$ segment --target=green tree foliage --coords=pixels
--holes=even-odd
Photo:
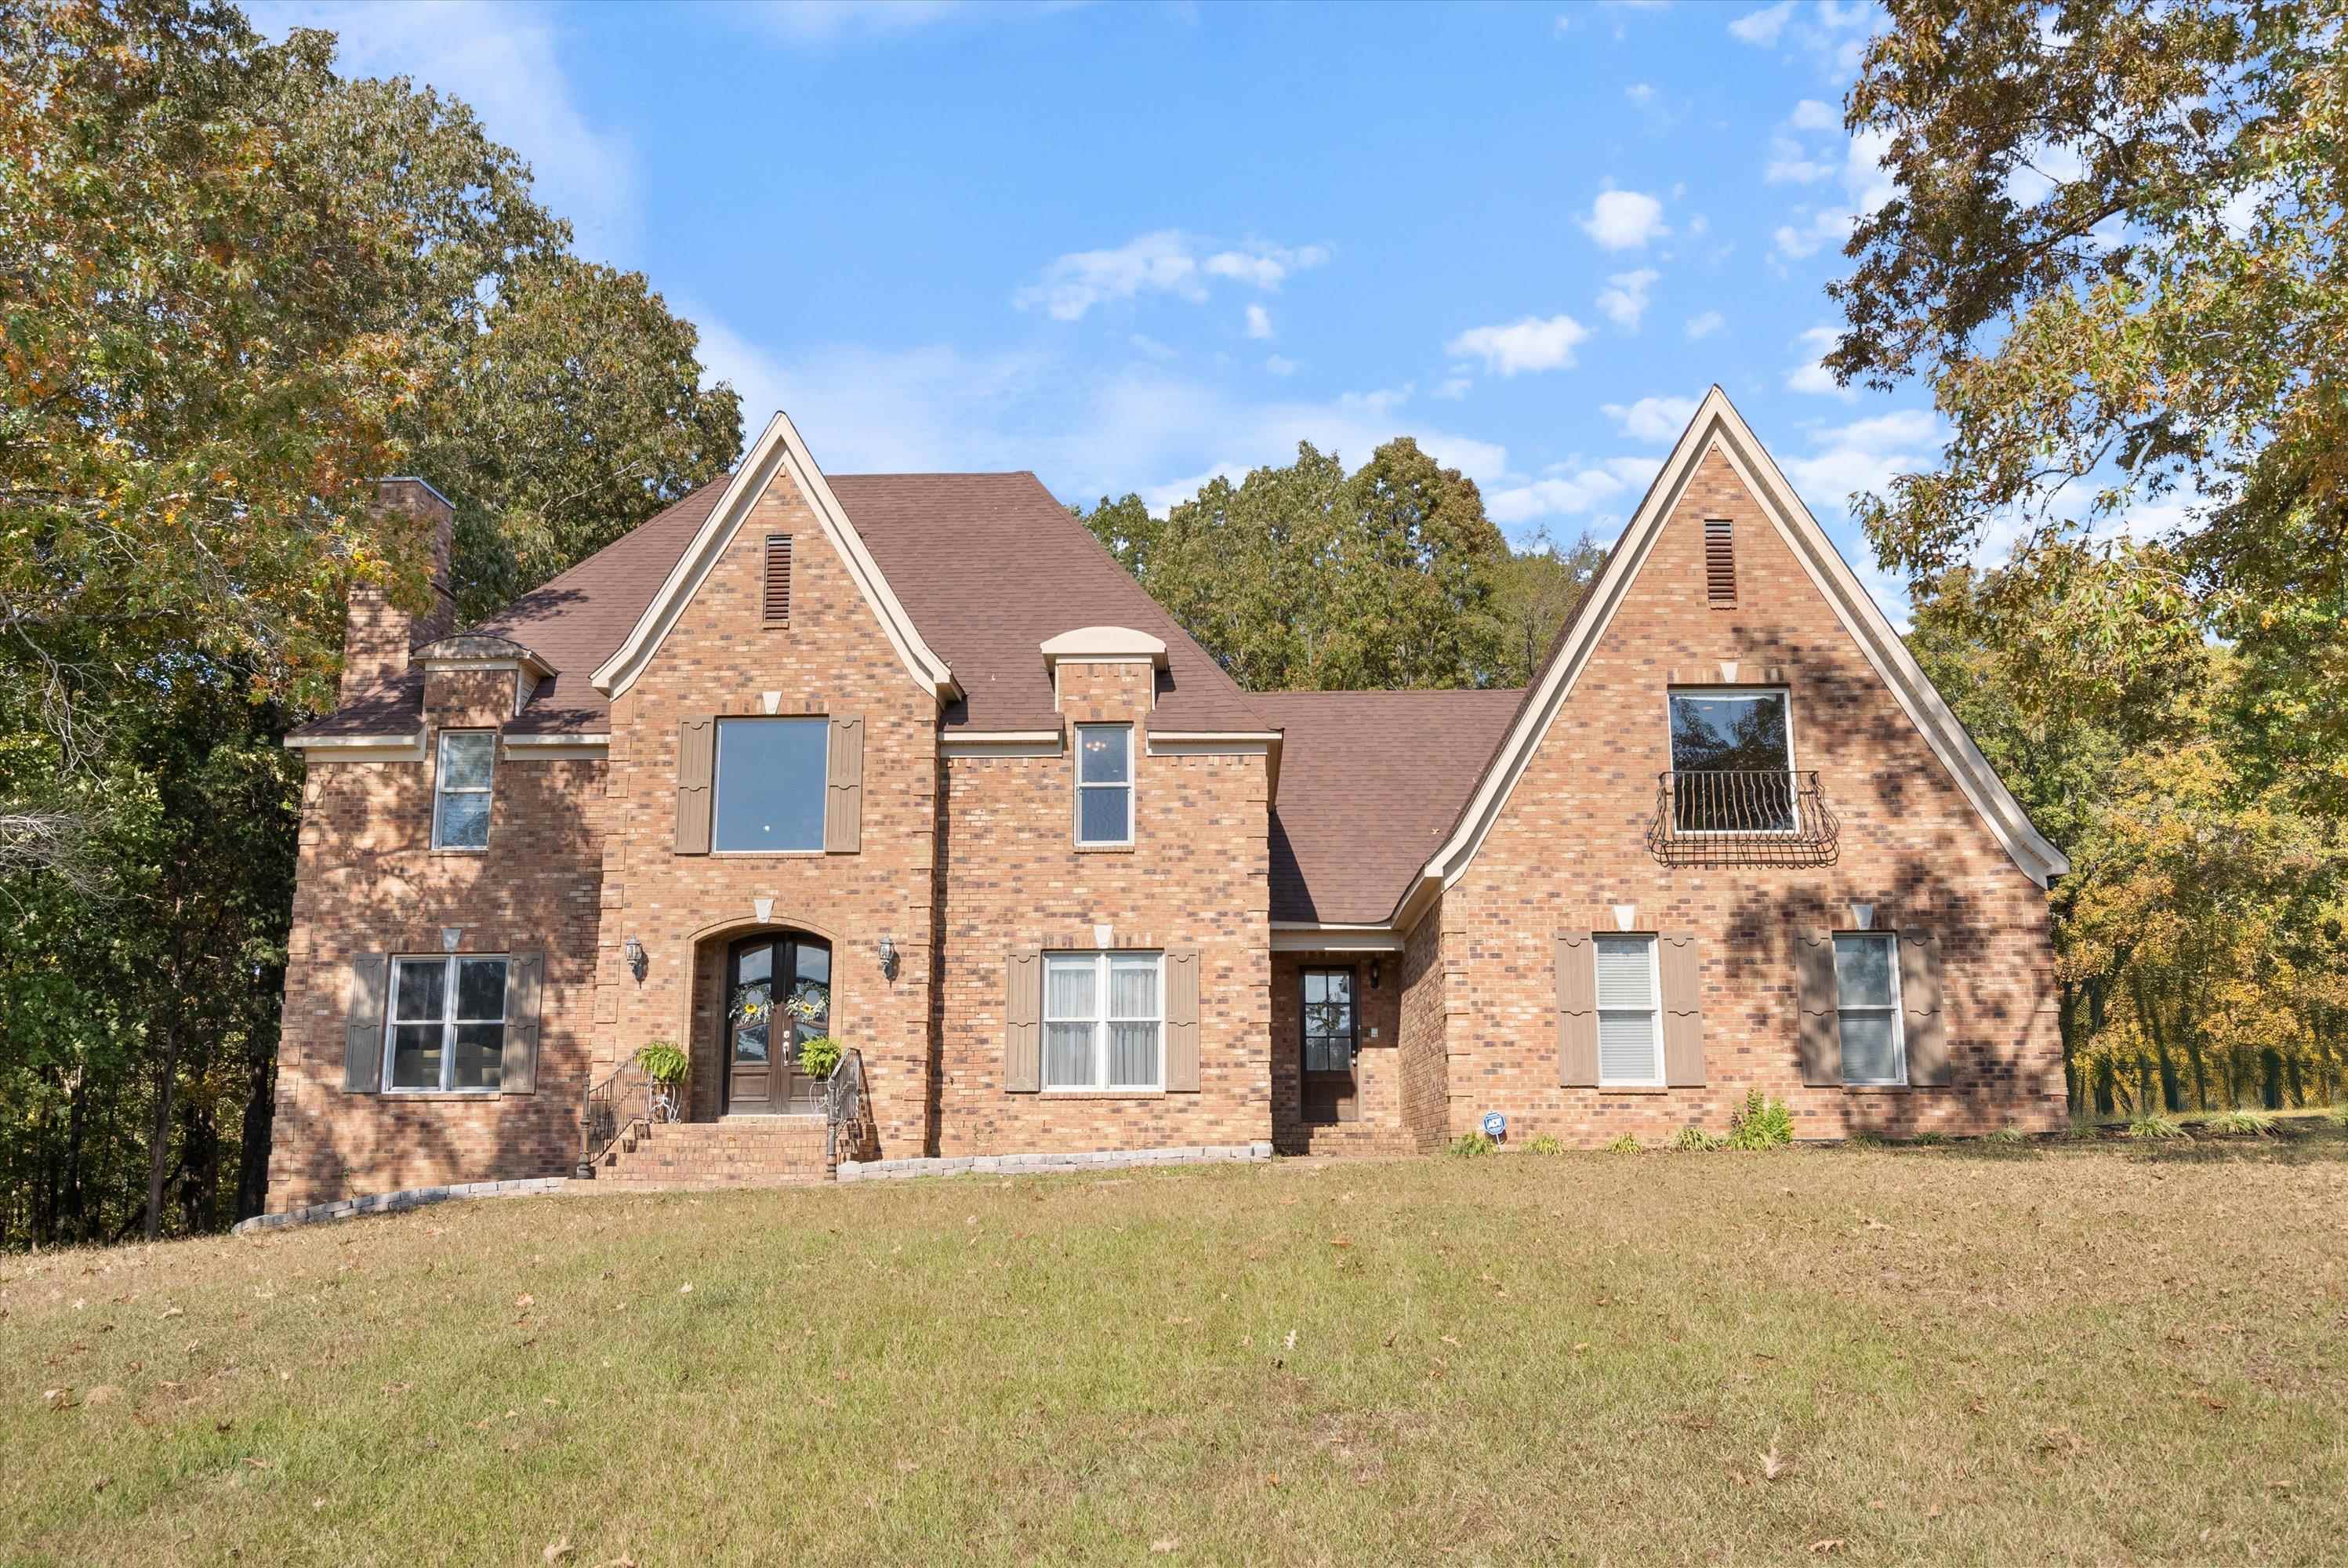
[[[49,1243],[207,1227],[258,1207],[266,1163],[280,975],[290,898],[299,767],[277,742],[334,694],[347,586],[378,581],[413,608],[425,603],[428,541],[413,520],[369,511],[373,478],[420,471],[461,500],[458,582],[468,611],[483,611],[602,545],[737,457],[740,413],[731,389],[701,387],[695,334],[633,275],[572,257],[569,227],[534,201],[525,164],[488,139],[467,106],[404,81],[348,81],[334,74],[332,36],[298,29],[274,46],[211,0],[34,0],[0,5],[0,1241]]]
[[[2343,1],[2070,0],[2052,5],[1977,6],[1953,0],[1894,0],[1848,101],[1850,127],[1882,139],[1896,193],[1853,232],[1854,273],[1834,288],[1849,325],[1828,363],[1840,377],[1886,387],[1924,376],[1953,432],[1937,469],[1902,477],[1860,511],[1883,562],[1921,577],[1965,562],[1992,530],[2020,529],[2013,565],[1982,585],[2015,678],[2082,712],[2192,665],[2207,634],[2232,642],[2241,663],[2228,694],[2265,745],[2245,777],[2290,778],[2339,809],[2348,802],[2348,254],[2338,242],[2348,208],[2348,76],[2341,59]],[[2146,504],[2165,500],[2187,515],[2163,521]]]
[[[1472,480],[1436,462],[1406,436],[1382,445],[1360,469],[1349,475],[1340,459],[1301,442],[1294,464],[1254,469],[1238,485],[1219,477],[1159,520],[1132,494],[1077,513],[1106,547],[1242,686],[1254,690],[1472,687],[1524,681],[1587,583],[1593,551],[1557,552],[1544,538],[1529,555],[1513,556]]]

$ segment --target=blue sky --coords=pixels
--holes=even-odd
[[[1824,294],[1852,214],[1885,194],[1872,150],[1842,132],[1839,101],[1876,14],[1836,3],[1334,7],[1154,5],[469,5],[383,2],[256,5],[261,26],[322,25],[340,34],[346,75],[407,75],[462,97],[535,167],[541,196],[576,224],[583,255],[636,270],[703,331],[704,362],[742,391],[749,428],[787,407],[826,469],[1032,469],[1067,500],[1137,490],[1159,509],[1212,475],[1288,459],[1302,438],[1360,462],[1379,440],[1406,432],[1475,479],[1512,538],[1613,534],[1707,385],[1724,385],[1881,599],[1899,603],[1844,516],[1843,499],[1934,451],[1928,397],[1841,393],[1815,365],[1836,315]]]

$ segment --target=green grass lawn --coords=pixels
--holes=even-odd
[[[790,1563],[1920,1562],[2340,1562],[2348,1524],[2348,1155],[2335,1133],[2269,1142],[1532,1157],[878,1183],[829,1191],[482,1202],[262,1237],[0,1259],[0,1350],[12,1370],[0,1422],[0,1560],[39,1563]]]

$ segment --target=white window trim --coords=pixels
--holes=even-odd
[[[443,841],[441,831],[441,809],[443,799],[453,794],[480,794],[488,797],[494,815],[494,791],[499,747],[497,730],[475,727],[441,729],[436,744],[431,831],[432,850],[440,852],[463,853],[487,853],[491,821],[485,818],[483,842],[478,845],[448,844]],[[488,783],[478,787],[452,787],[447,782],[448,775],[447,746],[453,738],[480,736],[487,739],[490,770]]]
[[[1135,791],[1136,760],[1132,724],[1080,724],[1075,727],[1075,742],[1071,751],[1076,786],[1073,806],[1075,843],[1084,848],[1118,848],[1134,846],[1138,827]],[[1121,732],[1126,748],[1125,779],[1121,782],[1086,782],[1083,776],[1083,737],[1087,729]],[[1083,803],[1086,790],[1120,790],[1126,795],[1125,836],[1119,839],[1087,839],[1084,833]]]
[[[1046,1094],[1153,1093],[1164,1091],[1166,1050],[1166,995],[1163,952],[1158,950],[1112,949],[1048,951],[1045,954],[1044,996],[1041,1016],[1041,1088]],[[1149,1083],[1107,1083],[1108,1051],[1107,1026],[1113,1022],[1131,1023],[1153,1021],[1158,1025],[1157,1071]],[[1092,1027],[1091,1080],[1084,1085],[1049,1082],[1051,1025],[1086,1023]],[[1129,965],[1147,959],[1155,965],[1157,1009],[1153,1020],[1112,1016],[1112,963],[1121,960]],[[1051,1011],[1050,973],[1056,960],[1062,966],[1077,958],[1095,962],[1094,1010],[1088,1018],[1056,1017]]]
[[[1720,830],[1680,829],[1674,826],[1673,836],[1684,838],[1723,837],[1798,837],[1802,830],[1801,802],[1795,736],[1794,708],[1790,686],[1673,686],[1667,688],[1665,709],[1665,754],[1675,779],[1681,774],[1673,748],[1672,701],[1680,698],[1777,696],[1783,700],[1785,714],[1785,771],[1788,779],[1792,822],[1787,829]]]
[[[1596,1008],[1602,1037],[1603,1021],[1608,1015],[1629,1016],[1643,1012],[1651,1019],[1654,1070],[1651,1078],[1624,1078],[1605,1077],[1602,1051],[1601,1055],[1600,1088],[1660,1088],[1665,1085],[1660,995],[1660,942],[1653,934],[1616,932],[1592,934],[1593,993],[1599,942],[1633,940],[1643,943],[1646,953],[1649,1005],[1644,1008],[1611,1007],[1601,1006]]]
[[[471,1019],[454,1016],[458,1002],[457,964],[463,961],[495,961],[505,966],[505,986],[513,983],[510,954],[459,953],[400,954],[392,956],[386,998],[382,1063],[378,1081],[381,1093],[388,1095],[453,1095],[495,1097],[504,1093],[501,1072],[499,1087],[457,1088],[448,1083],[454,1069],[457,1026],[461,1024],[497,1023],[502,1030],[508,1024],[504,1011],[497,1019]],[[444,965],[440,1082],[434,1087],[394,1086],[394,1064],[398,1024],[398,987],[402,968],[437,962]],[[501,988],[501,1008],[510,1006]],[[427,1021],[406,1020],[412,1025]]]
[[[1849,931],[1833,933],[1830,939],[1838,943],[1844,939],[1867,940],[1888,944],[1890,955],[1888,969],[1890,983],[1890,1004],[1846,1005],[1840,994],[1838,964],[1837,971],[1837,1027],[1839,1039],[1843,1015],[1850,1014],[1874,1015],[1888,1014],[1891,1021],[1891,1037],[1897,1058],[1897,1076],[1881,1078],[1858,1078],[1844,1075],[1845,1087],[1869,1088],[1908,1087],[1910,1080],[1906,1053],[1899,944],[1897,933],[1876,931]]]
[[[822,858],[829,834],[830,725],[829,716],[810,714],[725,715],[716,720],[711,743],[710,854],[716,857],[737,856],[761,858],[793,857]],[[771,723],[781,721],[819,723],[825,726],[824,760],[816,846],[810,849],[719,849],[716,843],[724,776],[722,744],[725,726],[738,723]]]

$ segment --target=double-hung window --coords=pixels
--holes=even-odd
[[[497,734],[487,730],[450,730],[440,733],[435,784],[434,848],[443,850],[485,850],[489,834]]]
[[[383,1081],[387,1089],[427,1091],[497,1090],[501,1084],[508,961],[502,957],[451,955],[396,958],[386,1044],[386,1059]]]
[[[1788,692],[1781,688],[1720,688],[1675,690],[1668,695],[1675,828],[1682,832],[1792,832],[1797,827],[1795,779],[1792,769]]]
[[[1153,1090],[1163,1088],[1163,995],[1161,954],[1157,952],[1056,952],[1045,955],[1044,1064],[1043,1087],[1046,1090],[1128,1089]]]
[[[1897,936],[1890,933],[1838,934],[1834,938],[1837,999],[1844,1080],[1852,1085],[1901,1085],[1907,1082],[1904,1035],[1900,1007]]]
[[[824,848],[829,722],[825,717],[750,717],[721,719],[716,725],[712,850],[717,851],[821,851]]]
[[[1076,841],[1079,845],[1125,846],[1133,843],[1132,753],[1133,728],[1128,725],[1081,725],[1076,727],[1077,770]]]
[[[1653,1087],[1663,1084],[1656,942],[1653,935],[1598,935],[1593,938],[1598,1015],[1599,1078],[1601,1086]]]

